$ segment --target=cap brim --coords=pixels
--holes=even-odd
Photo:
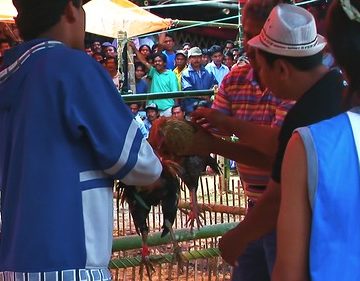
[[[327,43],[325,38],[322,36],[318,34],[318,44],[311,48],[305,49],[291,49],[289,48],[285,49],[283,48],[269,47],[263,44],[260,39],[260,35],[257,36],[248,41],[248,45],[254,48],[257,48],[261,50],[269,53],[278,55],[282,56],[297,57],[305,57],[314,55],[318,53],[323,50]]]

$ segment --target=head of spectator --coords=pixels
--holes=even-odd
[[[231,51],[226,51],[224,55],[224,59],[223,63],[230,69],[231,69],[235,62],[233,55]]]
[[[161,73],[165,71],[166,69],[166,57],[163,53],[159,52],[152,55],[153,61],[153,65],[158,72]]]
[[[11,48],[11,42],[9,40],[5,39],[0,39],[0,57],[3,57],[4,56],[4,52],[7,50]]]
[[[90,45],[86,45],[85,48],[84,52],[85,51],[89,56],[92,56],[94,53]]]
[[[151,53],[153,53],[153,54],[158,52],[158,48],[159,48],[157,43],[155,44],[151,47]]]
[[[197,71],[201,69],[202,63],[202,52],[200,48],[198,47],[192,47],[188,52],[188,57],[189,63],[193,69]]]
[[[235,47],[233,46],[235,46],[233,41],[231,40],[226,40],[225,43],[223,51],[224,53],[228,51],[229,51]]]
[[[148,61],[152,53],[150,46],[146,44],[144,44],[139,47],[139,51],[144,57],[147,61]]]
[[[209,50],[207,48],[203,48],[205,49],[202,49],[202,65],[205,66],[211,61],[210,55],[209,54]]]
[[[117,52],[115,47],[110,43],[108,42],[104,42],[102,46],[103,46],[103,52],[106,58],[107,57],[115,57],[117,56]]]
[[[102,62],[104,58],[101,52],[94,52],[92,55],[93,58],[97,61],[101,63],[102,63]]]
[[[211,102],[206,100],[200,100],[194,104],[194,110],[198,109],[199,108],[211,108]]]
[[[171,112],[172,116],[173,117],[179,120],[184,120],[185,118],[185,112],[181,106],[182,105],[176,104],[171,108]]]
[[[288,4],[278,4],[271,12],[260,34],[250,40],[248,44],[257,51],[255,55],[257,65],[259,69],[258,73],[261,81],[277,96],[281,98],[291,98],[296,99],[299,97],[288,96],[290,92],[295,92],[294,89],[299,82],[296,78],[302,73],[311,71],[322,66],[322,51],[326,44],[325,39],[317,33],[315,20],[311,13],[300,7]]]
[[[223,61],[223,51],[220,45],[214,45],[210,47],[209,51],[211,58],[212,62],[218,67],[220,67]]]
[[[94,41],[91,45],[91,47],[94,53],[101,53],[102,51],[101,43],[98,41]]]
[[[148,104],[145,108],[146,115],[147,119],[150,123],[152,122],[160,116],[158,108],[156,104],[152,103],[150,104]]]
[[[105,57],[103,61],[103,64],[104,66],[107,70],[113,79],[118,73],[118,62],[116,57]]]
[[[237,61],[240,56],[241,56],[241,52],[239,48],[234,48],[230,50],[232,51],[231,52],[233,56],[235,62],[236,61]]]
[[[164,49],[169,52],[174,52],[175,43],[175,39],[173,35],[168,33],[166,33],[165,36],[164,43],[163,41],[164,45]]]
[[[177,67],[180,71],[184,69],[186,67],[187,61],[187,57],[186,52],[182,50],[178,50],[176,53],[175,62],[175,67]]]
[[[140,62],[136,62],[135,65],[135,78],[137,81],[142,79],[145,76],[146,72],[146,68],[144,64]]]
[[[182,49],[183,51],[188,52],[189,51],[191,47],[191,43],[187,42],[186,42],[182,44]]]
[[[141,106],[141,104],[139,103],[134,102],[129,104],[128,105],[133,115],[136,116],[138,113]]]
[[[360,54],[360,2],[352,0],[346,1],[335,0],[332,3],[328,12],[326,27],[326,33],[330,48],[334,56],[337,63],[343,71],[349,84],[345,99],[345,106],[350,107],[360,104],[360,85],[359,76]]]

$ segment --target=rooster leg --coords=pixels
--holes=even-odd
[[[142,235],[142,244],[141,257],[142,257],[141,261],[140,272],[140,276],[141,280],[143,280],[143,276],[144,268],[145,267],[149,280],[151,281],[151,276],[152,274],[155,270],[149,258],[150,251],[149,250],[147,243],[148,232],[147,231],[143,231],[141,237]]]
[[[200,218],[204,220],[205,220],[204,216],[201,214],[200,213],[200,212],[197,200],[196,189],[191,189],[190,192],[190,206],[191,210],[188,215],[188,220],[187,218],[186,224],[190,226],[190,231],[193,232],[193,228],[196,220],[198,229],[203,226],[203,224],[200,220]]]
[[[165,220],[165,224],[169,230],[170,238],[171,241],[173,245],[173,250],[174,254],[173,259],[173,263],[177,262],[181,273],[182,271],[183,273],[184,261],[185,263],[184,258],[181,249],[177,241],[173,228],[171,224],[168,220]]]

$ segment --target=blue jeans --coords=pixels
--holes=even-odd
[[[232,281],[271,281],[271,275],[275,260],[276,254],[276,237],[275,232],[269,234],[264,236],[260,239],[250,243],[243,254],[238,259],[238,264],[233,268],[232,277]]]

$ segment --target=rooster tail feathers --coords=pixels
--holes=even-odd
[[[163,165],[164,170],[168,171],[173,177],[177,177],[178,175],[183,173],[183,169],[179,164],[174,161],[166,159],[161,159],[162,167]]]

